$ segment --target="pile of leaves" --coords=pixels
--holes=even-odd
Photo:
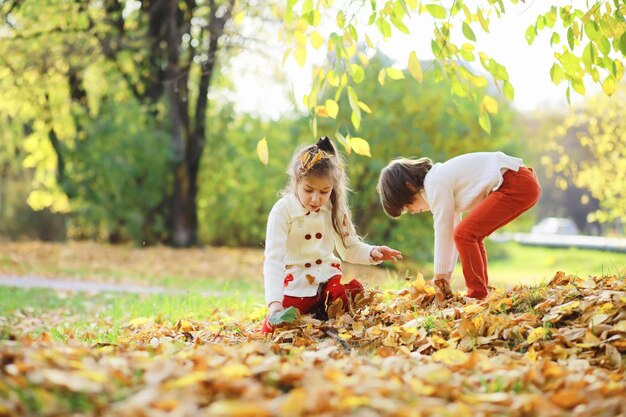
[[[626,384],[624,377],[626,342],[626,282],[623,277],[608,276],[585,279],[558,272],[548,285],[537,287],[518,286],[508,291],[495,290],[481,303],[457,296],[451,300],[437,301],[434,288],[419,277],[398,293],[368,292],[357,298],[347,313],[334,304],[329,309],[327,322],[305,315],[279,326],[272,336],[260,335],[260,322],[229,317],[214,311],[208,321],[179,320],[176,324],[138,318],[129,323],[118,343],[88,345],[72,337],[67,344],[53,343],[48,335],[13,334],[0,342],[0,416],[65,415],[75,412],[96,416],[347,416],[611,416],[626,415]]]

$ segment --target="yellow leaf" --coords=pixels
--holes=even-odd
[[[369,47],[373,49],[375,49],[375,48],[371,40],[367,34],[365,34],[365,36],[366,42]]]
[[[391,79],[396,80],[405,79],[404,74],[402,70],[394,68],[386,68],[386,70],[385,70],[387,74]]]
[[[532,343],[544,337],[548,334],[548,332],[545,328],[541,327],[540,327],[533,329],[529,334],[527,338],[527,343]]]
[[[530,361],[535,362],[538,360],[539,356],[539,352],[536,351],[531,347],[525,355],[525,357],[529,359]]]
[[[234,363],[220,368],[220,373],[225,377],[229,379],[238,379],[250,376],[251,372],[249,368],[242,364],[238,363]]]
[[[75,373],[78,375],[88,379],[95,382],[102,383],[106,382],[107,380],[107,375],[100,373],[86,370],[82,370]]]
[[[153,321],[153,317],[140,317],[133,319],[127,324],[131,327],[139,327],[144,325]]]
[[[334,119],[337,116],[339,108],[337,102],[333,100],[329,99],[327,99],[325,103],[325,105],[327,112],[330,117]]]
[[[268,410],[260,406],[260,405],[244,399],[245,400],[220,400],[213,403],[208,407],[205,415],[220,417],[264,417],[272,415]]]
[[[421,84],[423,80],[423,74],[422,70],[421,65],[416,55],[415,51],[412,51],[409,56],[408,69],[412,76]]]
[[[486,78],[482,76],[475,77],[477,76],[473,76],[470,78],[470,82],[476,87],[481,88],[488,86],[488,82]]]
[[[351,116],[351,121],[356,130],[358,131],[360,127],[361,121],[361,117],[360,112],[356,111],[352,111]]]
[[[334,87],[338,87],[340,83],[340,79],[338,75],[332,70],[331,70],[327,72],[326,78],[327,80],[330,85]]]
[[[492,97],[486,94],[483,98],[481,105],[481,109],[483,109],[489,113],[494,114],[498,113],[498,102]]]
[[[193,331],[195,330],[194,326],[189,321],[185,320],[179,320],[177,324],[177,329],[180,331],[186,332]]]
[[[282,415],[291,416],[298,416],[302,414],[305,408],[306,404],[307,395],[306,391],[302,388],[295,388],[290,391],[279,407]]]
[[[324,41],[323,37],[316,31],[314,31],[310,36],[310,42],[314,49],[318,49],[323,45]]]
[[[470,314],[474,314],[484,310],[486,307],[485,305],[477,304],[468,304],[470,305],[466,305],[464,309],[465,313]]]
[[[440,336],[436,334],[435,334],[430,337],[430,339],[434,347],[438,349],[447,345],[447,343],[445,339]]]
[[[362,101],[358,101],[358,107],[362,110],[369,114],[373,113],[372,112],[369,106],[363,102]]]
[[[426,286],[424,278],[422,274],[418,272],[416,279],[413,281],[412,286],[416,288],[418,292],[422,292]]]
[[[384,86],[385,82],[385,78],[386,74],[384,69],[381,69],[379,72],[378,77],[378,81],[381,86]]]
[[[263,164],[267,166],[269,158],[269,155],[267,142],[265,137],[263,137],[257,144],[257,155],[259,159]]]
[[[343,409],[351,409],[364,406],[369,406],[371,401],[370,401],[369,397],[365,396],[358,396],[353,395],[345,397],[341,400],[340,407]]]
[[[328,117],[329,115],[327,109],[325,105],[320,105],[315,108],[315,112],[316,116],[324,117]]]
[[[166,382],[163,387],[165,390],[169,390],[178,389],[194,385],[202,381],[206,380],[208,376],[205,371],[195,371],[180,378],[172,380]]]
[[[366,156],[371,157],[370,148],[369,143],[363,139],[359,137],[352,137],[348,140],[350,140],[350,145],[352,150],[357,154]]]
[[[431,357],[436,361],[444,363],[448,365],[460,365],[466,362],[469,358],[468,354],[462,351],[452,348],[445,348],[435,352]]]
[[[417,395],[424,395],[428,396],[434,393],[436,389],[432,386],[424,384],[421,380],[412,378],[408,381],[411,388]]]

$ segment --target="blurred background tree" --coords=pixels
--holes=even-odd
[[[36,187],[29,197],[30,207],[83,215],[91,222],[99,200],[117,204],[115,212],[129,213],[87,229],[80,227],[85,222],[77,221],[78,235],[97,237],[107,233],[111,241],[128,238],[153,241],[163,239],[178,247],[197,243],[197,177],[206,141],[209,92],[220,64],[225,64],[241,40],[237,35],[235,22],[244,10],[247,16],[258,16],[256,6],[240,0],[235,11],[235,0],[181,1],[89,1],[81,2],[16,0],[0,4],[4,37],[0,50],[3,101],[11,104],[7,110],[11,118],[27,127],[23,148],[27,154],[24,164],[35,170]],[[117,192],[128,184],[109,179],[97,181],[84,175],[84,165],[75,167],[84,152],[103,149],[97,131],[109,134],[130,134],[123,142],[107,137],[119,151],[112,148],[100,155],[113,160],[99,162],[99,166],[116,170],[126,157],[129,164],[137,163],[138,151],[149,158],[156,156],[154,177],[161,177],[161,184],[147,177],[145,168],[134,168],[124,172],[135,177],[127,181],[143,188],[154,185],[149,198],[126,199]],[[85,204],[77,193],[87,186],[94,195],[96,206]],[[123,113],[136,119],[125,119],[139,126],[130,132],[124,132],[118,116]],[[114,127],[92,126],[101,116],[113,122]],[[163,158],[169,158],[169,173],[165,176],[160,171]],[[167,133],[169,144],[164,147],[163,134],[156,134],[156,130]],[[120,156],[129,145],[130,156]],[[91,166],[98,175],[106,175]],[[108,189],[93,191],[102,185]]]
[[[312,142],[310,115],[295,110],[274,121],[236,111],[227,92],[242,79],[228,66],[235,55],[261,53],[274,45],[256,41],[266,26],[282,29],[283,2],[203,1],[89,1],[81,2],[18,0],[0,2],[0,166],[3,175],[0,187],[0,234],[13,238],[84,239],[142,243],[166,242],[178,246],[204,244],[261,247],[265,236],[265,219],[279,192],[287,183],[286,166],[297,145]],[[313,118],[317,135],[328,135],[344,146],[354,193],[351,200],[359,232],[368,240],[402,247],[414,260],[430,259],[432,230],[429,216],[414,216],[394,222],[384,217],[374,190],[379,171],[392,157],[426,155],[439,162],[461,153],[482,150],[501,150],[522,157],[537,168],[543,155],[552,158],[544,167],[544,194],[537,212],[543,215],[561,214],[573,217],[576,208],[579,228],[600,202],[611,198],[580,178],[585,168],[557,170],[561,151],[578,161],[595,160],[607,170],[593,174],[613,178],[620,172],[608,153],[594,152],[572,132],[586,130],[592,135],[613,136],[612,149],[617,150],[624,140],[618,112],[610,119],[587,110],[588,117],[573,123],[560,114],[520,115],[506,101],[508,88],[501,91],[480,72],[471,79],[485,85],[480,106],[465,97],[470,87],[456,81],[437,62],[417,62],[423,71],[420,84],[415,81],[415,61],[408,70],[388,71],[393,62],[382,54],[359,54],[365,44],[355,45],[350,77],[358,77],[358,94],[331,95],[331,89],[317,89],[315,112],[337,111],[335,117]],[[263,136],[269,145],[269,165],[260,164],[253,150]],[[373,157],[360,156],[349,144],[359,144],[359,138],[366,138]],[[527,231],[534,219],[532,213],[513,226]],[[606,120],[611,129],[592,130],[594,120]],[[375,111],[355,124],[354,107],[361,112]],[[564,142],[561,149],[545,147],[562,138],[577,149]],[[455,62],[455,71],[464,72],[463,60]],[[616,97],[597,108],[609,110]],[[336,100],[337,108],[326,108],[326,100]],[[485,133],[485,113],[489,113],[489,134]],[[550,134],[555,122],[563,128]],[[562,190],[563,180],[575,186]],[[585,193],[588,205],[578,204]],[[495,63],[492,70],[504,77]]]
[[[626,206],[623,201],[626,196],[626,115],[626,87],[621,85],[614,96],[610,98],[603,95],[594,96],[581,106],[560,120],[549,132],[546,150],[550,152],[541,160],[564,190],[573,185],[578,189],[586,190],[574,204],[592,206],[587,220],[596,223],[623,224],[626,220]]]

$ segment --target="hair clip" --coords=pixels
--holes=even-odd
[[[314,147],[309,150],[303,153],[300,157],[301,167],[300,169],[301,173],[305,173],[309,171],[318,161],[322,159],[323,155],[323,151],[321,151],[318,147]]]
[[[300,155],[300,160],[301,166],[300,171],[300,175],[306,174],[310,169],[314,167],[316,163],[325,158],[329,158],[335,155],[335,150],[329,138],[327,136],[319,139],[315,145]]]

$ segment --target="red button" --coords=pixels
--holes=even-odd
[[[311,263],[306,263],[305,266],[307,268],[311,267]]]
[[[321,259],[317,259],[316,262],[316,264],[320,265],[322,262],[322,260]]]
[[[317,239],[321,239],[322,238],[322,234],[318,232],[319,233],[315,233],[317,234],[315,235]]]
[[[312,236],[310,234],[306,234],[305,237],[306,240],[310,240]]]

